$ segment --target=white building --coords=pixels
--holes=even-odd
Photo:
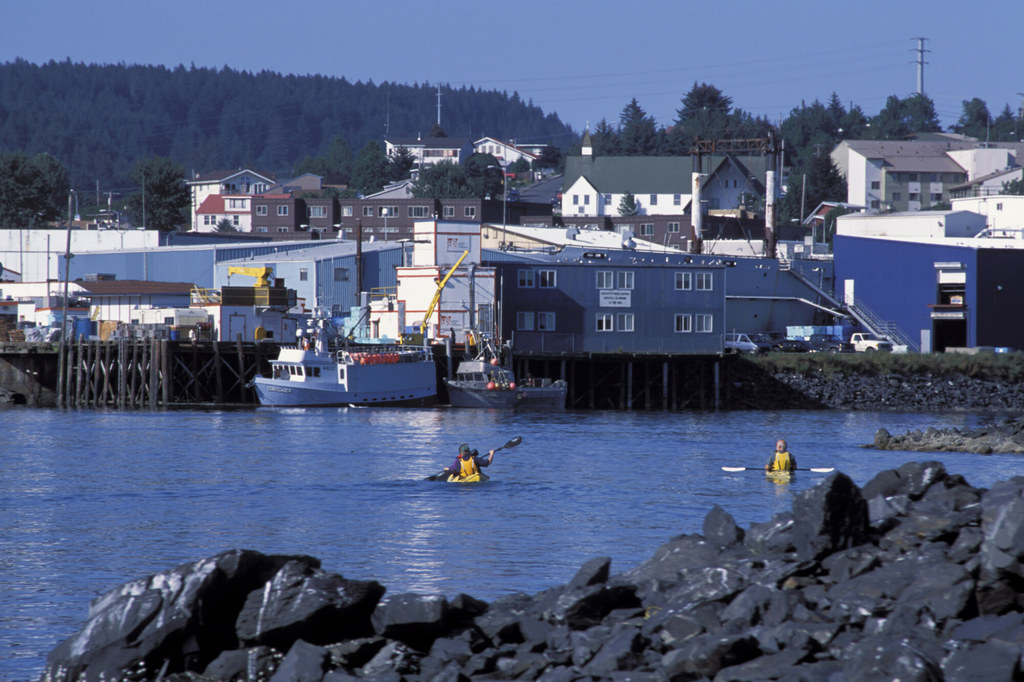
[[[222,170],[196,175],[192,180],[185,182],[189,187],[191,195],[191,230],[196,231],[200,230],[199,217],[199,209],[210,195],[236,196],[240,195],[251,196],[265,193],[275,182],[273,178],[248,169],[237,170]]]

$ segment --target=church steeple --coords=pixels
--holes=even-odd
[[[581,155],[585,157],[593,157],[593,150],[592,143],[589,131],[589,123],[588,121],[581,143]]]

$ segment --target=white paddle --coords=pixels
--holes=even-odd
[[[744,467],[722,466],[721,470],[728,472],[755,471],[765,471],[764,467]],[[829,473],[834,471],[835,467],[820,467],[816,468],[798,468],[790,471],[809,471],[817,473]]]

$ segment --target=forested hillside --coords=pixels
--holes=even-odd
[[[367,141],[384,139],[387,124],[392,137],[428,136],[437,119],[437,86],[361,83],[338,78],[202,68],[78,64],[67,61],[37,65],[21,60],[0,64],[0,151],[48,152],[68,168],[72,185],[89,189],[99,182],[103,191],[135,186],[129,176],[136,161],[155,154],[180,162],[189,173],[243,166],[285,176],[305,157],[322,153],[337,135],[353,150],[360,150]],[[524,142],[545,142],[564,148],[576,142],[579,136],[557,118],[511,94],[470,88],[452,89],[441,86],[442,126],[449,136],[478,138],[487,135]]]

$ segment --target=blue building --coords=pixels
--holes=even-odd
[[[679,254],[657,254],[569,247],[556,254],[517,254],[497,263],[501,279],[499,299],[502,338],[510,340],[516,353],[620,353],[709,354],[722,353],[725,322],[726,277],[731,261],[707,259]]]

